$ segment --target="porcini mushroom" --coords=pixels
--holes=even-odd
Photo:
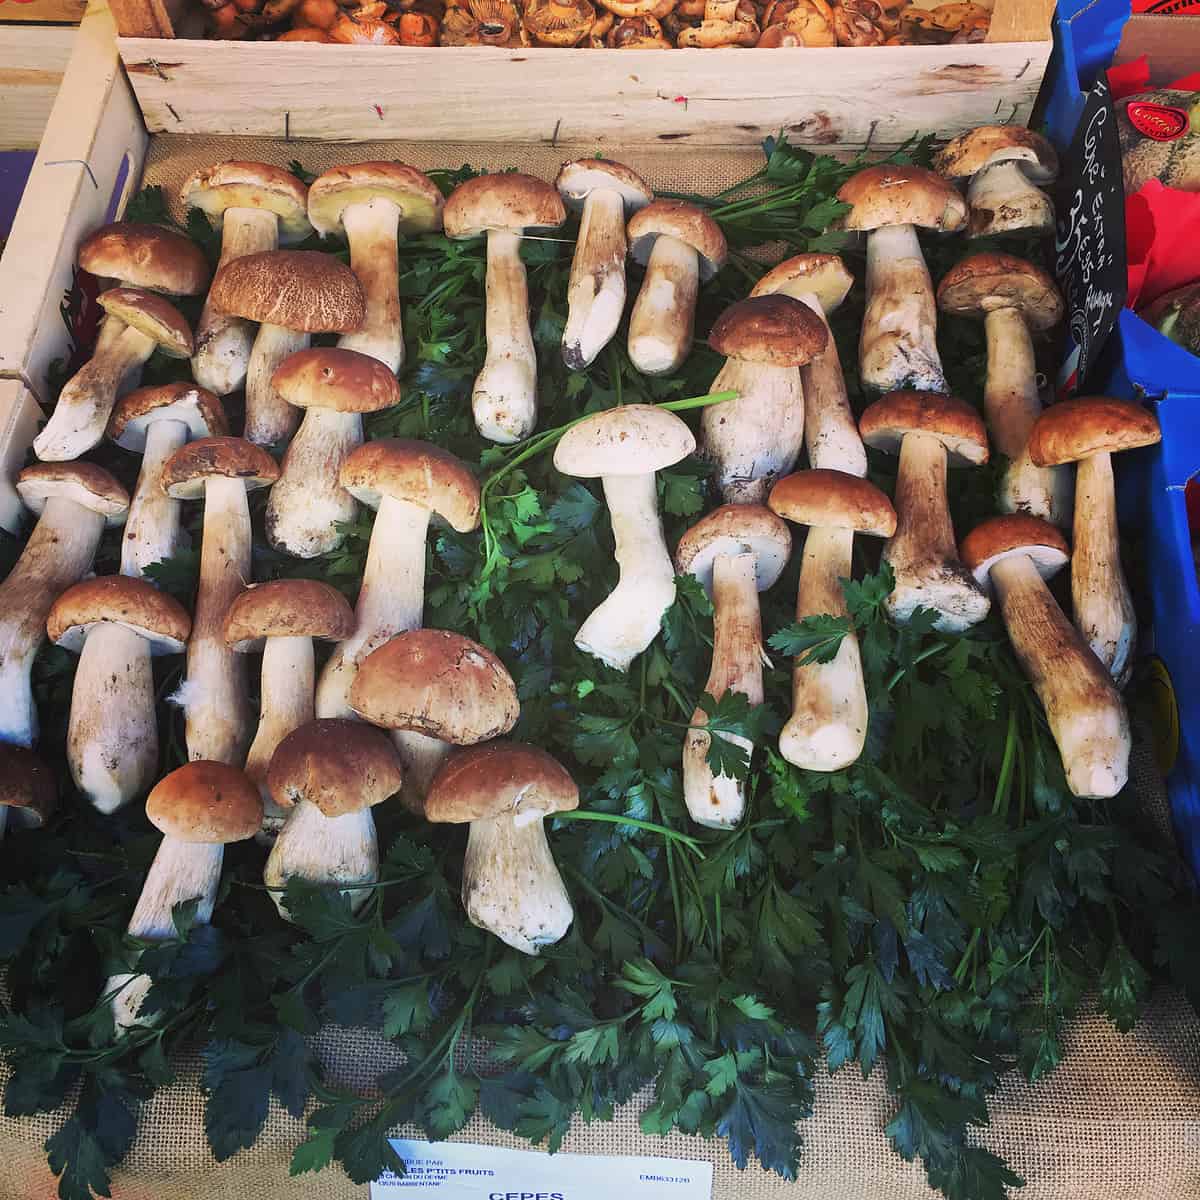
[[[1075,796],[1104,798],[1114,796],[1126,784],[1131,743],[1130,727],[1124,705],[1106,669],[1065,616],[1044,582],[1067,564],[1071,553],[1061,534],[1048,523],[1022,514],[991,518],[975,528],[963,541],[962,558],[982,585],[994,588],[1013,650],[1044,707],[1051,733],[1058,747],[1069,789]]]
[[[53,773],[30,749],[0,742],[0,839],[7,830],[43,828],[57,806],[57,784]]]
[[[1040,467],[1076,462],[1071,588],[1074,620],[1087,644],[1120,687],[1129,679],[1136,636],[1136,617],[1121,562],[1111,455],[1160,442],[1161,434],[1156,416],[1138,404],[1102,396],[1076,398],[1052,405],[1036,420],[1029,437],[1029,458]]]
[[[676,593],[674,569],[665,543],[657,500],[656,473],[680,461],[695,450],[695,440],[688,426],[674,414],[651,405],[628,405],[592,414],[571,427],[558,442],[553,461],[558,472],[580,478],[600,478],[611,520],[620,579],[615,589],[587,618],[575,636],[575,645],[617,670],[626,671],[635,657],[651,644]]]
[[[692,344],[696,303],[700,283],[713,277],[725,263],[727,245],[720,227],[703,209],[683,201],[659,199],[636,212],[630,220],[627,230],[631,256],[645,268],[645,275],[631,313],[628,337],[628,353],[633,364],[642,374],[659,375],[672,373],[685,361]]]
[[[843,229],[867,232],[867,304],[860,337],[860,373],[863,384],[882,392],[908,387],[930,391],[944,391],[946,383],[936,342],[937,313],[933,288],[917,236],[917,227],[944,232],[957,231],[966,223],[966,204],[953,186],[934,172],[913,166],[877,165],[859,171],[838,189],[837,198],[852,207],[839,222]]]
[[[589,365],[615,334],[624,311],[626,296],[625,260],[627,249],[625,229],[627,217],[653,201],[653,193],[640,176],[622,164],[602,159],[581,159],[564,164],[555,183],[568,209],[582,213],[568,286],[567,299],[568,310],[562,338],[563,361],[575,371]]]
[[[221,266],[213,281],[208,300],[217,311],[259,322],[246,377],[246,440],[264,446],[286,441],[296,429],[300,414],[274,392],[271,382],[276,367],[290,354],[307,347],[314,332],[346,332],[360,329],[366,316],[362,290],[352,270],[334,257],[319,252],[278,250],[243,255]]]
[[[774,485],[769,500],[770,508],[789,521],[809,527],[804,546],[796,605],[797,621],[824,614],[845,618],[848,614],[841,581],[851,578],[853,539],[856,533],[886,538],[895,534],[898,516],[886,496],[866,479],[828,469],[815,469],[792,474]],[[834,658],[826,663],[797,663],[793,668],[792,711],[779,737],[780,754],[791,763],[806,770],[833,772],[856,762],[864,749],[868,725],[868,706],[857,634],[851,627],[841,640]]]
[[[990,608],[989,598],[959,560],[947,499],[947,466],[977,466],[989,460],[986,430],[976,411],[959,399],[937,392],[896,391],[884,395],[862,414],[859,430],[866,446],[899,455],[894,501],[898,528],[884,547],[883,557],[895,574],[895,586],[886,603],[891,617],[901,624],[909,620],[917,608],[925,608],[938,613],[936,629],[959,634],[985,618]]]
[[[567,214],[556,188],[529,175],[512,173],[478,176],[458,186],[447,201],[444,213],[445,235],[456,240],[487,234],[486,321],[487,355],[473,387],[472,404],[477,429],[482,436],[498,443],[514,443],[534,431],[537,417],[537,361],[529,324],[527,276],[520,254],[521,237],[526,231],[554,229],[564,222]]]
[[[988,351],[988,365],[984,394],[984,409],[992,445],[1009,460],[999,487],[998,505],[1003,512],[1024,512],[1062,526],[1069,520],[1071,484],[1069,471],[1059,468],[1038,468],[1030,461],[1027,450],[1029,433],[1042,410],[1031,331],[1044,332],[1058,323],[1063,313],[1063,300],[1051,277],[1033,264],[1007,254],[985,253],[971,256],[954,266],[941,281],[936,295],[943,312],[984,320]]]
[[[470,823],[463,869],[462,901],[470,921],[520,952],[532,956],[563,939],[574,918],[573,908],[545,835],[544,818],[578,808],[578,788],[566,770],[545,751],[525,744],[497,741],[457,752],[437,773],[426,800],[426,818],[433,823]]]
[[[241,764],[250,734],[250,716],[243,660],[224,643],[224,622],[227,608],[251,580],[251,524],[246,493],[273,484],[280,469],[266,451],[241,438],[211,437],[194,440],[177,450],[164,465],[162,486],[168,495],[178,500],[204,500],[200,569],[185,680],[176,698],[186,714],[185,732],[189,758]]]
[[[735,390],[737,398],[705,407],[701,419],[700,456],[715,465],[715,483],[726,502],[761,504],[774,482],[793,468],[802,448],[805,425],[805,398],[798,368],[826,349],[829,337],[825,323],[807,306],[785,295],[770,294],[733,303],[717,318],[708,338],[710,348],[728,357],[710,388],[714,392]]]
[[[714,634],[711,667],[704,691],[718,701],[730,690],[744,695],[752,706],[761,706],[764,699],[762,675],[764,655],[758,593],[772,587],[787,563],[791,549],[791,535],[785,523],[767,508],[756,504],[727,504],[706,515],[685,533],[677,546],[675,560],[679,573],[696,576],[712,600],[714,608]],[[715,775],[706,760],[712,736],[702,728],[708,717],[698,707],[684,741],[682,774],[685,803],[694,822],[722,830],[737,826],[745,811],[745,783],[727,775]],[[723,732],[716,735],[752,754],[755,747],[747,738]]]

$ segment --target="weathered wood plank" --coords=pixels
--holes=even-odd
[[[16,26],[4,29],[0,36],[0,150],[35,149],[40,141],[52,108],[71,52],[75,30],[67,27]],[[0,16],[5,11],[0,4]]]
[[[77,24],[81,21],[86,5],[86,0],[0,0],[0,24],[14,22],[27,22],[51,24]]]

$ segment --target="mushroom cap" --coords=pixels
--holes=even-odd
[[[105,311],[150,338],[171,358],[189,358],[194,349],[192,332],[186,320],[176,307],[162,296],[141,288],[119,287],[100,294],[98,301]]]
[[[1070,556],[1069,546],[1060,531],[1046,521],[1024,514],[1009,514],[986,519],[965,536],[961,544],[960,557],[980,585],[988,588],[990,570],[996,561],[1021,555],[1030,557],[1043,579],[1049,579],[1068,563]]]
[[[30,827],[40,828],[45,824],[57,806],[58,792],[54,774],[32,750],[12,744],[0,743],[0,806],[19,811],[22,823]],[[8,818],[11,823],[17,812],[9,812]]]
[[[184,184],[180,192],[180,200],[186,206],[200,209],[215,228],[222,229],[226,210],[231,209],[249,209],[270,212],[277,216],[279,243],[286,245],[302,241],[312,233],[307,211],[308,190],[302,181],[289,172],[274,165],[260,162],[231,160],[196,170]]]
[[[1069,398],[1044,409],[1031,430],[1028,443],[1028,452],[1033,463],[1040,468],[1078,461],[1101,453],[1114,453],[1154,444],[1162,440],[1157,416],[1139,404],[1105,396]]]
[[[441,767],[432,781],[425,801],[424,816],[431,823],[462,823],[508,815],[520,823],[578,808],[579,789],[566,769],[544,750],[527,744],[498,740],[456,751]]]
[[[126,222],[107,225],[94,231],[80,244],[77,260],[80,267],[96,276],[118,279],[125,284],[174,295],[197,295],[204,292],[210,277],[208,262],[199,247],[182,233],[156,225]]]
[[[888,453],[898,453],[904,436],[911,433],[921,433],[937,438],[946,449],[950,466],[980,465],[988,461],[989,454],[986,427],[976,410],[961,400],[943,393],[901,390],[887,393],[868,407],[859,419],[860,434],[865,444]]]
[[[1050,329],[1061,320],[1064,308],[1063,298],[1051,276],[1035,264],[1005,253],[980,253],[964,259],[948,271],[937,288],[937,302],[942,311],[961,316],[983,316],[998,309],[1017,309],[1031,329],[1042,331]]]
[[[580,211],[591,192],[599,190],[618,192],[621,197],[626,218],[654,200],[653,191],[637,173],[623,164],[609,160],[588,158],[571,161],[563,165],[556,179],[556,186],[567,207],[574,211]]]
[[[578,478],[650,474],[669,467],[694,452],[696,444],[692,430],[674,413],[654,405],[624,405],[589,415],[566,431],[556,446],[553,461],[558,472]]]
[[[279,478],[280,467],[266,450],[241,438],[224,436],[203,438],[187,443],[174,452],[163,467],[162,489],[172,498],[186,500],[203,498],[207,478],[222,477],[242,480],[248,492],[269,486]]]
[[[233,600],[226,612],[224,623],[225,642],[236,652],[250,652],[262,649],[264,639],[276,637],[294,637],[340,640],[350,636],[356,627],[353,611],[343,594],[328,584],[312,579],[282,579],[248,587]]]
[[[76,654],[81,653],[86,638],[96,624],[107,623],[120,625],[148,641],[151,655],[177,654],[184,650],[191,628],[191,620],[187,612],[177,600],[140,578],[117,575],[87,579],[74,585],[58,597],[47,616],[47,636],[56,644]]]
[[[951,179],[967,179],[989,166],[1008,161],[1019,162],[1031,182],[1040,184],[1051,183],[1059,173],[1059,159],[1054,147],[1046,138],[1023,126],[999,126],[983,126],[963,133],[950,140],[934,157],[934,167],[942,175]]]
[[[542,46],[571,47],[577,45],[591,30],[596,21],[596,12],[589,0],[550,0],[546,3],[530,4],[524,7],[523,18],[524,29]]]
[[[465,464],[451,453],[430,443],[411,439],[392,438],[368,441],[354,450],[345,460],[338,475],[340,484],[363,504],[378,509],[384,497],[406,501],[438,515],[458,532],[469,532],[479,525],[480,485]]]
[[[844,301],[853,284],[853,276],[838,255],[823,253],[800,254],[781,262],[759,280],[750,293],[751,297],[780,293],[797,297],[802,294],[815,295],[824,314],[832,312]]]
[[[768,504],[773,511],[788,520],[805,526],[848,530],[877,537],[890,538],[896,530],[897,517],[890,499],[867,479],[830,469],[811,469],[793,473],[777,481],[768,496]]]
[[[351,205],[378,199],[389,200],[400,209],[398,232],[404,235],[427,233],[441,228],[445,201],[440,189],[427,175],[415,168],[399,162],[370,161],[333,167],[321,174],[310,186],[308,193],[308,214],[314,228],[325,237],[341,229],[344,210]]]
[[[124,449],[140,453],[144,450],[150,424],[159,420],[176,421],[187,425],[189,439],[228,435],[228,424],[222,403],[215,394],[192,383],[178,382],[139,388],[118,399],[109,421],[107,436]]]
[[[217,270],[208,299],[218,311],[301,332],[350,332],[361,328],[365,318],[365,302],[360,284],[350,267],[331,255],[315,251],[278,250],[253,253],[227,262]]]
[[[628,223],[627,231],[630,253],[642,266],[648,262],[655,242],[660,235],[670,236],[694,249],[698,255],[700,279],[707,280],[717,273],[724,264],[727,254],[726,240],[720,226],[704,209],[684,201],[671,199],[657,199],[635,213]]]
[[[459,745],[470,745],[503,735],[515,725],[520,709],[515,684],[501,661],[481,644],[459,634],[437,629],[421,629],[401,633],[373,651],[361,662],[351,688],[350,705],[365,720],[385,728],[415,731]]]
[[[680,539],[674,556],[678,572],[693,575],[711,595],[714,564],[718,556],[755,555],[756,586],[760,592],[768,589],[776,582],[786,565],[791,552],[792,538],[786,523],[767,507],[755,504],[725,504],[712,511],[687,530]]]
[[[371,356],[351,350],[331,347],[316,347],[298,351],[285,358],[274,371],[271,381],[273,388],[289,404],[298,408],[320,408],[342,413],[370,413],[394,406],[401,402],[401,388],[395,376],[386,365]]]
[[[895,225],[911,225],[949,233],[963,228],[967,219],[967,206],[963,197],[951,183],[934,172],[920,167],[884,164],[864,168],[844,183],[837,193],[837,199],[853,207],[839,221],[840,228],[853,231],[867,231]]]
[[[278,744],[269,763],[266,783],[272,799],[286,809],[304,800],[315,805],[329,819],[375,806],[399,791],[403,782],[402,767],[395,745],[386,733],[362,722],[342,719],[318,719],[297,727]]]
[[[742,300],[729,305],[715,321],[707,342],[713,350],[728,357],[780,367],[796,367],[809,362],[828,347],[829,335],[825,322],[807,305],[784,294],[766,294]]]
[[[108,472],[93,464],[84,462],[39,462],[25,468],[17,476],[16,489],[25,505],[33,512],[40,516],[50,498],[63,498],[105,517],[105,524],[110,527],[123,524],[129,505],[129,496],[119,482]]]
[[[150,792],[146,801],[146,816],[164,835],[187,843],[226,844],[251,838],[261,828],[264,807],[258,788],[243,771],[228,764],[206,760],[196,760],[179,767],[163,778]]]
[[[455,239],[470,238],[491,230],[518,232],[528,229],[550,229],[561,225],[566,220],[566,211],[561,197],[551,184],[526,174],[516,173],[478,175],[458,186],[446,202],[443,217],[446,236]]]

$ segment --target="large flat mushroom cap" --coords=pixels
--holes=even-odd
[[[680,574],[692,574],[711,595],[714,564],[717,556],[755,555],[756,586],[760,592],[769,589],[776,581],[786,565],[791,551],[792,539],[787,524],[767,507],[755,504],[724,504],[706,515],[683,534],[676,548],[675,563]]]
[[[88,635],[96,624],[109,623],[121,625],[147,640],[152,655],[177,654],[184,650],[191,628],[191,618],[178,601],[139,578],[117,575],[87,579],[72,586],[56,600],[47,617],[47,635],[56,644],[74,653],[80,653]]]
[[[249,652],[260,649],[265,638],[294,637],[339,640],[349,637],[355,629],[354,614],[346,598],[329,584],[310,579],[282,579],[248,587],[236,597],[227,610],[224,623],[224,640],[234,651]]]
[[[1056,179],[1059,171],[1059,159],[1053,145],[1043,136],[1023,126],[981,126],[963,133],[950,140],[934,157],[934,167],[942,176],[957,180],[969,178],[988,166],[1004,162],[1018,162],[1031,182],[1041,184],[1049,183]]]
[[[493,741],[455,752],[441,767],[432,781],[424,806],[425,819],[433,823],[463,823],[509,815],[518,824],[578,808],[579,789],[567,770],[548,753],[532,745],[503,741]]]
[[[316,347],[298,351],[285,358],[274,371],[271,382],[274,389],[289,404],[298,408],[316,407],[343,413],[367,413],[379,411],[400,403],[402,396],[399,382],[387,366],[373,357],[352,350],[330,347]]]
[[[400,210],[398,232],[405,235],[427,233],[441,228],[445,201],[440,189],[427,175],[415,168],[399,162],[369,161],[356,164],[333,167],[321,174],[310,186],[308,194],[308,213],[313,226],[324,237],[341,229],[344,210],[351,205],[378,199],[391,200]]]
[[[451,453],[430,443],[411,439],[392,438],[368,441],[351,452],[341,467],[339,481],[355,498],[373,508],[378,508],[384,497],[403,500],[437,514],[459,532],[469,532],[479,525],[480,485],[466,465]]]
[[[443,215],[445,233],[449,238],[460,239],[474,237],[491,230],[518,232],[527,229],[550,229],[561,225],[566,220],[566,211],[561,197],[551,184],[529,175],[517,173],[502,173],[478,176],[459,185],[447,200]]]
[[[520,708],[514,682],[501,661],[482,645],[457,633],[434,629],[423,629],[403,632],[369,654],[361,663],[351,688],[350,705],[363,719],[385,728],[415,731],[459,745],[470,745],[506,734],[516,722]]]
[[[360,283],[351,268],[331,255],[316,251],[277,250],[253,253],[231,260],[218,269],[208,296],[217,311],[301,332],[351,332],[360,329],[365,319],[365,303]]]
[[[657,199],[633,215],[627,227],[630,251],[635,260],[644,266],[648,262],[658,235],[670,236],[694,249],[698,255],[700,279],[707,280],[717,273],[724,264],[727,254],[726,240],[720,226],[704,209],[684,201],[669,199]]]
[[[949,465],[954,467],[980,465],[988,461],[989,454],[986,427],[976,410],[961,400],[944,393],[900,390],[887,393],[867,408],[860,419],[860,434],[865,444],[888,453],[898,453],[904,436],[911,433],[927,434],[941,441],[947,452]]]
[[[52,498],[63,498],[104,516],[106,525],[110,527],[123,524],[129,505],[128,493],[110,473],[93,464],[84,462],[47,462],[34,464],[22,470],[17,477],[16,488],[26,506],[38,516],[42,513],[48,500]]]
[[[302,181],[284,169],[267,163],[231,160],[197,170],[184,184],[180,193],[181,203],[201,210],[215,228],[222,228],[226,211],[230,209],[248,209],[269,212],[278,217],[278,241],[285,245],[302,241],[312,233],[307,211],[308,190]]]
[[[999,309],[1017,309],[1031,329],[1042,331],[1052,328],[1061,320],[1064,309],[1063,298],[1051,276],[1035,264],[1006,253],[982,253],[968,257],[951,268],[943,278],[937,289],[937,303],[943,311],[957,316],[980,317]]]
[[[58,793],[54,774],[31,749],[0,742],[0,806],[9,809],[7,820],[11,823],[41,829],[57,807]]]
[[[751,290],[751,297],[781,293],[797,297],[802,294],[815,295],[824,313],[831,313],[844,301],[853,284],[853,276],[845,266],[840,256],[826,253],[810,253],[794,256],[781,262],[761,278]]]
[[[363,722],[341,719],[319,719],[300,726],[279,743],[268,767],[267,786],[274,802],[287,809],[304,800],[317,806],[324,816],[332,818],[375,806],[400,791],[403,780],[401,763],[394,744],[385,732]]]
[[[228,435],[228,424],[222,403],[215,394],[192,383],[178,382],[139,388],[118,399],[109,421],[106,435],[122,448],[139,453],[144,450],[150,424],[159,420],[175,421],[187,425],[189,439]]]
[[[210,437],[195,440],[179,448],[163,466],[162,489],[173,498],[185,500],[203,498],[205,481],[210,478],[221,477],[242,480],[248,492],[269,486],[279,478],[280,467],[266,450],[241,438],[231,437]]]
[[[627,217],[653,201],[654,195],[649,186],[636,172],[620,163],[602,159],[580,159],[563,164],[556,179],[556,186],[567,207],[576,211],[581,210],[590,192],[599,190],[614,191],[620,194]]]
[[[176,307],[163,297],[145,289],[129,287],[122,287],[104,291],[97,300],[105,311],[150,338],[170,357],[187,358],[193,353],[193,334],[186,320]]]
[[[968,533],[961,543],[960,557],[980,585],[987,589],[992,566],[1000,560],[1021,555],[1027,556],[1034,564],[1043,578],[1048,579],[1058,572],[1070,560],[1070,549],[1061,532],[1046,521],[1024,514],[1010,514],[987,519]]]
[[[242,770],[227,764],[198,759],[176,769],[162,779],[149,793],[146,803],[146,816],[164,835],[187,843],[226,844],[251,838],[261,828],[263,814],[263,805],[258,788]]]
[[[81,243],[78,253],[78,265],[93,275],[117,279],[129,285],[174,295],[198,295],[204,291],[210,277],[208,262],[199,247],[183,234],[157,225],[127,222],[107,225],[96,230]]]
[[[812,469],[793,473],[776,482],[768,496],[768,505],[776,513],[792,522],[811,527],[842,529],[878,537],[890,538],[896,530],[897,517],[891,502],[885,494],[867,479],[830,469]]]
[[[592,414],[568,429],[556,446],[553,462],[556,469],[564,474],[580,478],[650,474],[674,465],[695,451],[695,439],[689,427],[674,413],[655,405],[625,405]]]
[[[780,367],[796,367],[807,363],[827,348],[829,337],[826,325],[816,313],[804,303],[782,294],[766,294],[732,303],[720,314],[713,326],[708,339],[709,347],[728,357]]]
[[[1139,404],[1110,397],[1095,396],[1069,399],[1052,405],[1041,413],[1031,431],[1028,443],[1029,456],[1037,467],[1055,466],[1085,459],[1099,453],[1114,453],[1154,444],[1161,440],[1161,430],[1154,414]]]
[[[838,227],[852,231],[869,231],[894,225],[912,225],[943,232],[954,232],[964,227],[967,217],[966,202],[955,187],[935,172],[919,167],[895,165],[876,165],[859,171],[842,185],[837,194],[837,200],[850,205],[852,210],[839,219]]]

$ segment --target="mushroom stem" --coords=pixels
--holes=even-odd
[[[945,391],[946,384],[936,342],[936,304],[931,280],[913,225],[898,225],[871,230],[867,240],[867,302],[860,339],[860,365],[863,384],[882,392],[908,387],[918,390]]]
[[[1029,556],[1013,556],[994,563],[990,573],[1013,649],[1045,709],[1050,729],[1060,752],[1068,786],[1074,795],[1084,797],[1112,797],[1126,784],[1131,741],[1126,710],[1105,669],[1065,617]]]
[[[164,419],[153,421],[148,427],[140,472],[124,529],[121,558],[121,575],[142,578],[146,565],[173,557],[183,542],[180,526],[180,502],[167,495],[162,486],[163,470],[166,460],[188,440],[189,431],[186,422]]]
[[[814,469],[833,469],[860,477],[867,475],[867,457],[850,405],[834,336],[819,300],[815,294],[795,293],[793,297],[804,303],[820,318],[828,333],[827,348],[799,368],[804,405],[804,438],[810,467]]]
[[[219,312],[207,298],[194,334],[195,351],[191,360],[193,377],[199,385],[222,397],[239,389],[245,381],[256,332],[256,324],[243,318]],[[273,212],[250,208],[229,208],[224,213],[221,253],[218,268],[233,260],[250,254],[275,250],[278,244],[278,217]]]
[[[597,188],[588,194],[584,204],[567,293],[568,312],[562,339],[562,358],[569,369],[578,370],[589,365],[616,333],[625,306],[626,292],[625,258],[627,251],[623,200],[618,190]]]
[[[30,677],[33,660],[46,635],[46,619],[56,598],[90,569],[104,526],[104,517],[64,497],[50,497],[18,561],[0,586],[0,742],[31,747],[37,738],[38,724]]]
[[[626,671],[634,658],[649,646],[660,629],[662,617],[676,598],[675,574],[666,546],[657,503],[656,476],[652,473],[633,476],[603,476],[601,481],[609,510],[615,545],[615,556],[620,571],[618,584],[609,596],[590,614],[576,634],[575,645],[617,670]]]
[[[272,377],[279,364],[291,354],[308,347],[311,340],[310,334],[264,323],[260,326],[252,348],[245,383],[245,439],[259,445],[268,446],[286,441],[296,429],[300,419],[299,411],[282,399],[273,386]]]
[[[401,800],[409,810],[419,815],[423,813],[424,800],[433,778],[453,749],[452,745],[438,738],[413,730],[392,730],[391,735],[403,766],[403,783],[401,793]]]
[[[970,210],[969,229],[973,231],[980,225],[986,225],[991,233],[1012,229],[1053,226],[1053,215],[1051,203],[1046,193],[1032,184],[1018,163],[1010,160],[987,166],[972,178],[967,188],[967,202]],[[986,214],[986,218],[976,217],[977,213]],[[1006,211],[1012,214],[1010,219],[1005,218]]]
[[[463,869],[462,900],[471,923],[489,931],[506,944],[527,955],[536,956],[542,947],[558,942],[566,933],[573,919],[573,908],[547,842],[541,812],[511,815],[471,821]]]
[[[315,676],[313,643],[310,637],[270,637],[266,639],[262,658],[259,725],[245,761],[245,773],[258,787],[263,797],[267,818],[275,818],[269,824],[279,825],[286,813],[271,800],[266,780],[271,758],[277,746],[289,733],[313,719],[313,695]]]
[[[762,676],[763,649],[755,554],[717,555],[713,565],[714,636],[712,662],[705,691],[717,701],[730,690],[745,695],[752,706],[762,705],[764,699]],[[692,717],[693,728],[686,735],[683,752],[683,784],[685,801],[691,818],[700,825],[721,829],[734,828],[745,813],[745,783],[726,775],[714,776],[706,760],[712,735],[693,726],[704,724],[707,718],[703,710],[697,708]],[[727,732],[716,735],[752,754],[754,747],[750,740]]]
[[[644,279],[630,316],[628,347],[630,360],[638,371],[647,375],[667,374],[677,369],[686,359],[692,344],[695,307],[699,288],[699,259],[695,248],[666,234],[660,234],[655,241],[646,265]]]
[[[398,373],[405,357],[399,292],[398,235],[401,210],[395,202],[381,195],[366,201],[348,205],[342,212],[342,222],[350,248],[351,266],[362,288],[365,301],[365,319],[361,330],[340,335],[338,347],[365,354],[382,362],[394,373]]]
[[[158,740],[153,673],[149,641],[120,624],[99,621],[88,633],[81,651],[73,686],[67,737],[67,758],[74,783],[99,812],[113,813],[149,788],[156,778],[158,763]]]

